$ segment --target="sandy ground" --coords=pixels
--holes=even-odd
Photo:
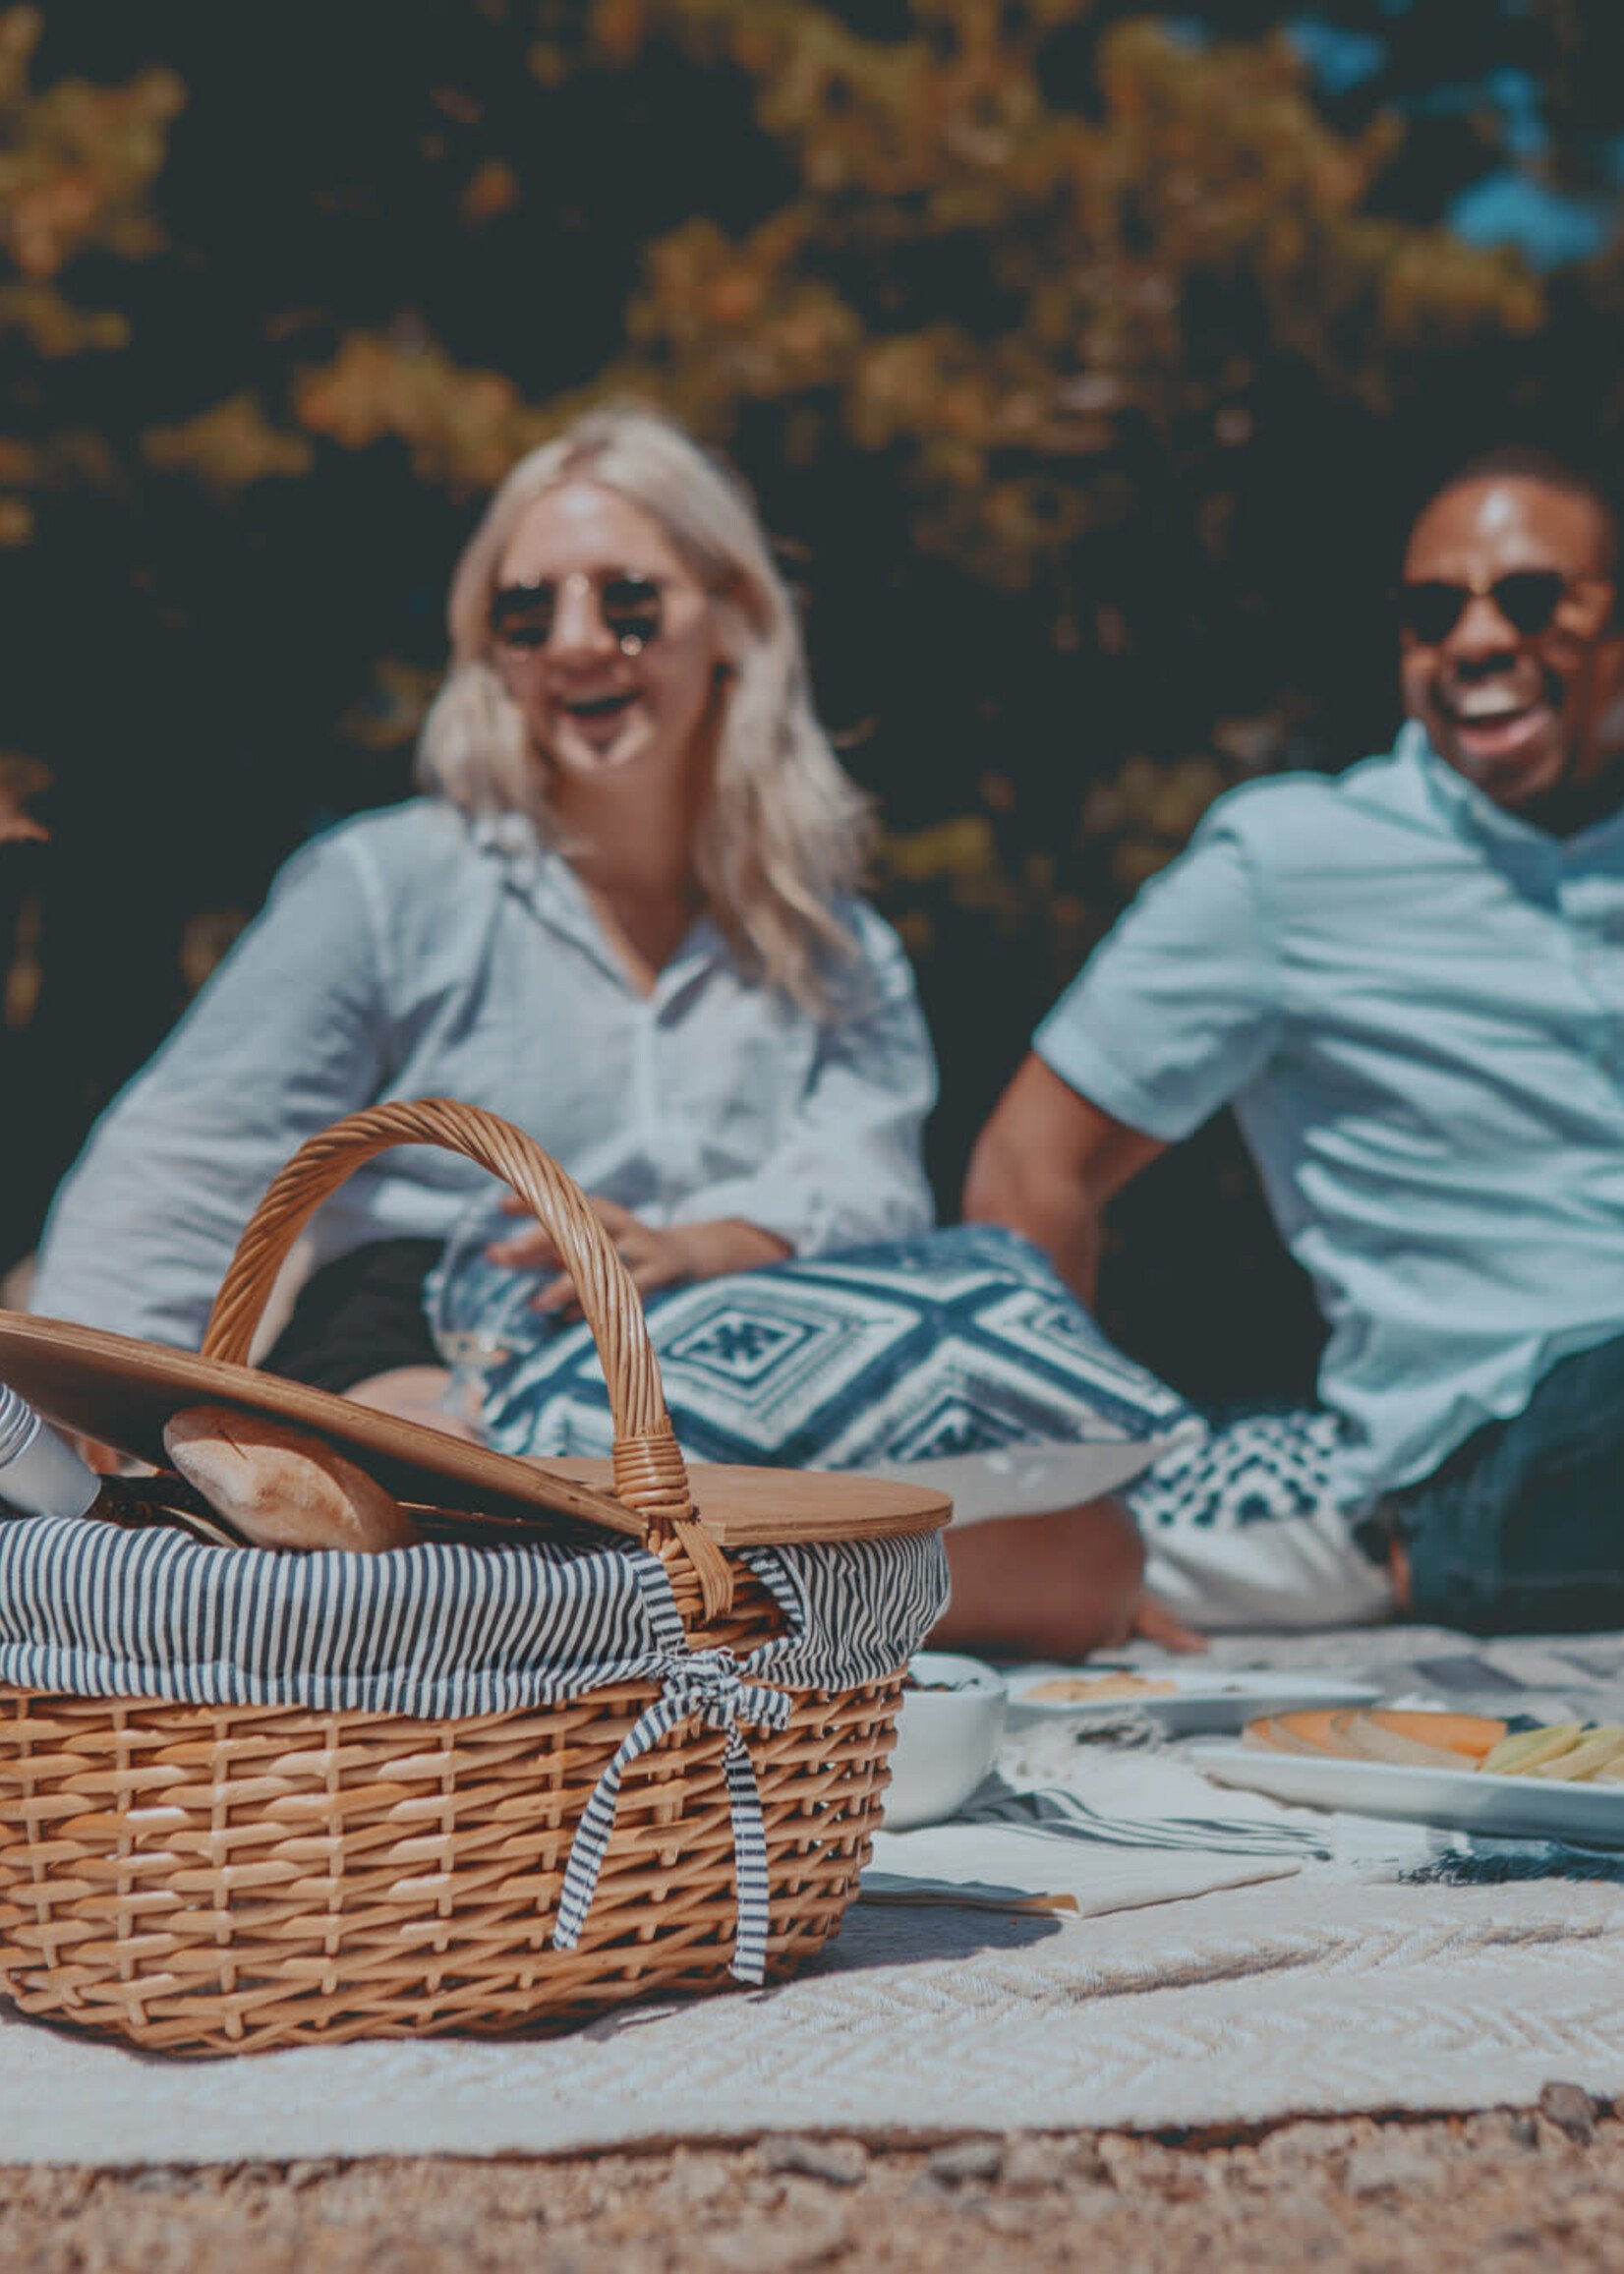
[[[1104,2133],[990,2135],[928,2144],[774,2136],[731,2148],[690,2147],[547,2161],[380,2160],[107,2172],[0,2166],[0,2266],[9,2274],[93,2274],[113,2268],[164,2274],[230,2268],[232,2274],[410,2274],[522,2268],[533,2274],[650,2274],[687,2268],[772,2274],[814,2268],[1097,2268],[1221,2272],[1230,2268],[1487,2269],[1624,2268],[1624,2122],[1571,2086],[1551,2086],[1536,2110],[1497,2110],[1461,2117],[1297,2120],[1246,2137],[1159,2138]]]

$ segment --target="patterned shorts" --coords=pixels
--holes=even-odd
[[[1034,1247],[1001,1228],[973,1226],[712,1279],[655,1295],[646,1311],[671,1416],[684,1449],[700,1461],[899,1473],[952,1493],[961,1520],[1072,1506],[1117,1488],[1201,1424],[1179,1395],[1115,1350]],[[478,1411],[488,1441],[506,1453],[543,1456],[607,1453],[611,1436],[603,1372],[585,1325],[561,1325],[528,1308],[536,1279],[493,1266],[475,1244],[462,1243],[463,1263],[431,1283],[431,1309],[445,1356],[465,1369],[470,1347],[478,1356]]]
[[[1163,1458],[1131,1494],[1136,1516],[1147,1534],[1171,1528],[1231,1532],[1249,1526],[1317,1517],[1341,1507],[1332,1486],[1332,1461],[1344,1437],[1340,1422],[1327,1411],[1313,1409],[1245,1413],[1215,1421],[1204,1437],[1179,1447]]]
[[[1328,1411],[1309,1410],[1241,1413],[1212,1421],[1204,1436],[1175,1448],[1127,1493],[1146,1543],[1148,1583],[1188,1622],[1199,1628],[1307,1627],[1358,1622],[1386,1615],[1394,1606],[1386,1566],[1360,1545],[1356,1523],[1334,1487],[1332,1463],[1344,1437],[1342,1424]]]

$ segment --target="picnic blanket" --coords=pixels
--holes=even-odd
[[[1014,1733],[960,1833],[1053,1840],[1062,1851],[1040,1876],[1119,1906],[1087,1913],[994,1899],[923,1900],[876,1884],[823,1958],[788,1985],[706,2000],[635,2006],[563,2037],[528,2041],[362,2044],[184,2065],[27,2024],[0,2007],[0,2160],[120,2164],[376,2154],[561,2152],[647,2140],[822,2128],[936,2131],[1017,2127],[1199,2126],[1329,2110],[1471,2107],[1531,2100],[1554,2076],[1606,2095],[1624,2091],[1624,1923],[1613,1857],[1293,1810],[1207,1783],[1183,1750],[1132,1728],[1092,1740],[1056,1723]],[[1429,1630],[1390,1628],[1341,1636],[1227,1638],[1213,1650],[1220,1662],[1368,1671],[1390,1697],[1430,1695],[1462,1707],[1624,1719],[1624,1638],[1480,1644]],[[995,1876],[1009,1854],[981,1839]]]

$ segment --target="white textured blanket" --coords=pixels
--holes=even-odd
[[[1081,1797],[1066,1865],[1148,1890],[1169,1856],[1207,1892],[1094,1916],[864,1900],[819,1965],[784,1988],[628,2011],[566,2037],[520,2044],[361,2045],[196,2065],[171,2063],[27,2024],[0,2008],[0,2161],[162,2162],[422,2152],[549,2152],[673,2136],[726,2136],[786,2128],[954,2128],[1081,2125],[1190,2126],[1332,2109],[1471,2107],[1532,2098],[1553,2076],[1606,2095],[1624,2091],[1624,1913],[1615,1884],[1587,1884],[1588,1860],[1549,1853],[1470,1857],[1447,1837],[1305,1815],[1205,1785],[1173,1751],[1085,1743],[1058,1753],[1014,1749],[1004,1767]],[[1488,1686],[1529,1679],[1569,1696],[1616,1681],[1620,1649],[1513,1662],[1451,1638],[1360,1637],[1319,1662],[1378,1662],[1392,1690],[1420,1689],[1418,1647],[1441,1669],[1471,1658]],[[1470,1884],[1482,1867],[1547,1875]],[[1474,1685],[1441,1671],[1431,1686],[1458,1699]]]

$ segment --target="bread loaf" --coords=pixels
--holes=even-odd
[[[200,1406],[177,1413],[164,1427],[164,1443],[175,1468],[231,1524],[258,1545],[274,1547],[377,1552],[414,1545],[419,1535],[392,1496],[353,1463],[314,1437],[271,1421],[220,1407]]]

